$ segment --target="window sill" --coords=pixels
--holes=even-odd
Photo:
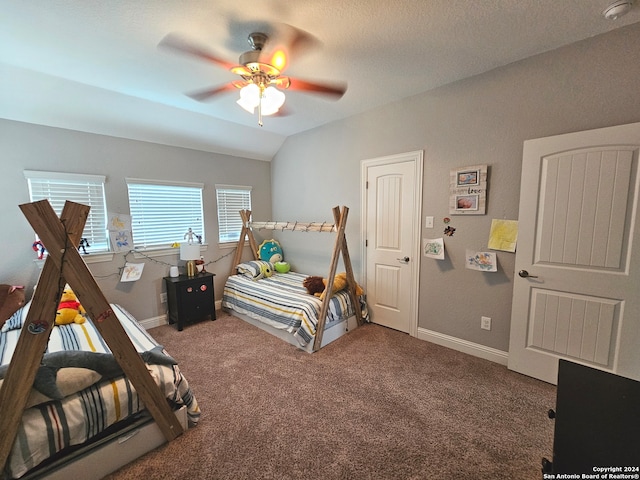
[[[237,247],[238,243],[237,239],[236,241],[224,242],[222,242],[218,243],[218,247],[221,249],[228,249]],[[247,247],[249,245],[247,241],[246,243]]]
[[[157,257],[173,255],[179,255],[180,251],[180,247],[171,247],[167,248],[163,247],[161,248],[141,250],[133,250],[130,252],[134,254],[134,258],[139,259]],[[200,252],[206,252],[208,248],[208,244],[200,244]]]

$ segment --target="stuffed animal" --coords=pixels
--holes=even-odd
[[[263,278],[268,278],[272,276],[273,275],[273,271],[269,262],[260,262],[259,268],[260,272],[258,276],[253,279],[257,280]]]
[[[322,293],[325,289],[325,285],[322,277],[318,276],[308,276],[303,281],[303,285],[307,290],[309,294],[314,295]]]
[[[335,275],[331,295],[332,297],[335,293],[344,289],[347,287],[347,283],[346,272],[342,272]],[[361,296],[364,292],[362,288],[356,283],[356,291],[355,293],[356,297]],[[319,294],[315,294],[321,298],[319,299],[324,299],[326,288],[323,288],[323,291]],[[326,287],[327,280],[323,278],[323,285]]]
[[[0,284],[0,328],[18,309],[24,305],[25,301],[25,295],[24,286],[16,286],[4,284]]]
[[[266,261],[271,263],[282,262],[284,258],[282,248],[277,240],[272,239],[263,241],[259,247],[257,252],[260,260]]]
[[[56,314],[55,325],[64,325],[73,323],[82,324],[86,320],[84,316],[86,312],[78,300],[75,294],[70,287],[66,285],[61,296],[61,299]]]
[[[315,295],[321,299],[324,299],[327,280],[319,276],[311,276],[303,279],[303,285],[311,295]],[[346,271],[335,275],[332,290],[332,295],[341,290],[347,287]],[[356,283],[356,291],[355,293],[357,297],[361,296],[364,292],[362,288]]]
[[[279,273],[288,273],[290,270],[290,264],[286,262],[276,262],[274,265],[275,270]]]

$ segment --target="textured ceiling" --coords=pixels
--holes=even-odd
[[[611,0],[350,0],[213,0],[135,0],[27,0],[3,2],[0,18],[0,117],[9,119],[267,160],[271,159],[287,136],[342,118],[583,39],[640,21],[640,5],[618,21],[605,20],[601,13]],[[265,118],[263,127],[235,103],[237,92],[229,92],[208,102],[197,102],[183,93],[224,84],[238,77],[213,64],[158,48],[159,41],[169,33],[176,33],[234,63],[249,46],[245,38],[254,30],[270,29],[277,23],[290,24],[315,36],[318,45],[291,61],[286,74],[308,80],[347,82],[348,91],[338,102],[309,94],[287,91],[286,116]]]

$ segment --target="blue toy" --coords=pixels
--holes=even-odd
[[[270,240],[266,240],[262,242],[258,249],[258,253],[260,260],[261,260],[273,263],[282,262],[284,257],[283,256],[283,251],[279,243],[276,240],[272,239]]]

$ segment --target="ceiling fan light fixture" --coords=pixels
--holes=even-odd
[[[240,89],[240,98],[235,102],[248,112],[253,115],[257,106],[259,113],[259,125],[262,126],[262,116],[273,115],[279,111],[285,101],[285,93],[272,86],[261,89],[256,83],[250,83]]]
[[[248,112],[252,114],[254,113],[255,109],[260,103],[260,88],[255,84],[251,83],[241,88],[240,93],[240,97],[237,101],[238,106],[239,105]]]
[[[262,115],[268,116],[277,113],[284,103],[285,101],[285,94],[276,88],[271,86],[264,90],[262,97]]]

